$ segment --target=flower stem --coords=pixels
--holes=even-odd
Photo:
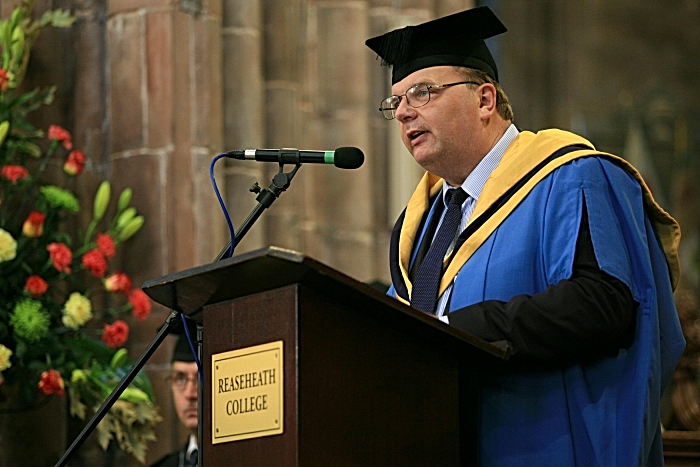
[[[87,247],[90,242],[90,240],[96,228],[97,224],[97,220],[93,218],[86,232],[82,249],[86,249],[84,250],[87,251]]]
[[[17,221],[22,214],[25,206],[31,196],[32,190],[39,180],[46,168],[58,145],[58,141],[52,140],[48,150],[42,161],[38,170],[34,177],[32,177],[28,187],[25,189],[21,204],[16,212],[15,217],[12,221]]]

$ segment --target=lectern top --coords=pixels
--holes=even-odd
[[[269,247],[146,281],[142,289],[156,302],[201,322],[203,318],[203,311],[206,306],[290,285],[297,284],[310,288],[336,299],[352,304],[361,313],[367,313],[369,319],[382,319],[428,340],[436,339],[449,347],[457,346],[453,350],[466,350],[487,354],[499,360],[506,360],[510,355],[510,346],[505,343],[491,344],[456,329],[417,310],[410,308],[370,287],[298,252],[276,247]]]

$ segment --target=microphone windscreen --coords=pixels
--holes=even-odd
[[[341,147],[335,150],[334,159],[334,166],[345,169],[355,169],[360,167],[364,162],[364,154],[359,148],[353,147]]]

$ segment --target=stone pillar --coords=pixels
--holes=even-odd
[[[274,148],[314,148],[315,144],[309,138],[303,127],[301,111],[301,77],[305,56],[303,47],[306,22],[305,11],[305,2],[298,0],[266,0],[264,10],[265,36],[264,63],[265,85],[265,106],[266,134],[265,147]],[[290,187],[265,214],[267,218],[266,241],[267,245],[274,245],[306,252],[301,241],[300,226],[304,221],[306,207],[303,202],[303,195],[307,184],[311,183],[309,166],[304,166],[294,178]],[[272,176],[279,170],[276,164],[266,164],[264,177],[260,184],[264,187],[269,186]],[[285,166],[285,172],[291,171],[294,166]]]
[[[370,137],[368,115],[369,99],[367,51],[364,42],[369,36],[369,10],[366,1],[327,1],[309,3],[309,61],[307,73],[309,83],[314,86],[307,91],[313,108],[312,127],[320,148],[332,149],[343,146],[357,146],[365,153],[366,159],[362,169],[348,171],[322,166],[306,167],[313,182],[306,185],[305,201],[308,211],[308,220],[302,227],[303,251],[357,279],[372,280],[376,275],[374,263],[375,251],[375,219],[374,208],[375,194],[372,177],[375,160],[370,151]]]
[[[224,243],[221,215],[209,181],[209,162],[222,147],[221,55],[221,4],[219,0],[206,0],[200,4],[171,2],[167,0],[116,0],[109,3],[107,37],[109,62],[107,66],[111,169],[114,193],[119,193],[124,186],[130,186],[135,192],[133,203],[146,218],[146,224],[140,233],[123,246],[123,270],[131,271],[135,287],[145,280],[210,262]],[[147,464],[179,446],[185,436],[171,407],[169,389],[164,380],[168,373],[172,342],[166,342],[147,365],[164,421],[157,428],[158,443],[150,445]],[[140,355],[162,324],[169,311],[157,306],[146,323],[131,323],[130,352],[132,356]]]
[[[225,150],[259,148],[264,147],[265,137],[265,128],[264,81],[262,67],[263,17],[262,6],[260,0],[250,0],[243,2],[236,0],[225,0],[223,7],[223,72],[224,144]],[[236,231],[240,228],[242,223],[248,215],[257,205],[254,195],[247,190],[257,181],[262,185],[267,181],[265,165],[248,161],[237,161],[227,159],[225,164],[226,204]],[[267,216],[263,215],[236,248],[236,254],[266,246],[265,237],[265,228]],[[230,236],[225,236],[224,245],[228,242]]]

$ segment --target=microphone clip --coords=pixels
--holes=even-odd
[[[301,166],[301,163],[296,163],[294,169],[289,172],[284,172],[284,167],[285,163],[281,162],[279,164],[279,172],[274,176],[270,185],[267,189],[260,190],[258,185],[259,192],[256,199],[264,208],[268,208],[281,194],[289,188],[292,179]]]

